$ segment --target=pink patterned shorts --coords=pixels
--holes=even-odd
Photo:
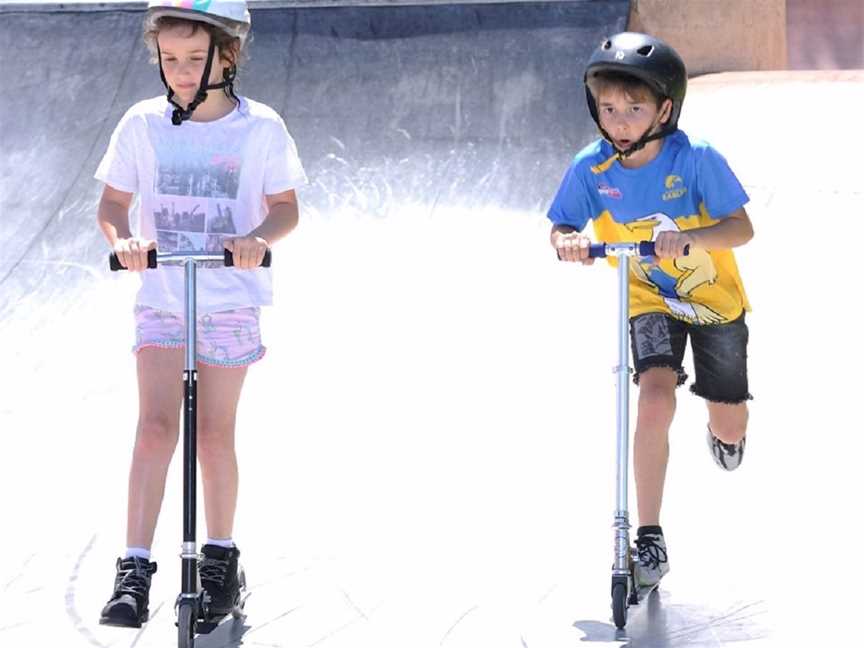
[[[197,317],[197,358],[200,363],[220,367],[245,367],[262,358],[266,350],[261,343],[259,323],[260,309],[256,307],[244,308],[205,314]],[[162,311],[143,305],[135,305],[136,343],[132,351],[136,353],[146,347],[185,348],[185,327],[183,314]]]

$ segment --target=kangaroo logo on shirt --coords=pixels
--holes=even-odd
[[[677,279],[661,268],[656,257],[630,257],[630,270],[643,282],[649,285],[659,293],[673,316],[695,324],[713,324],[725,321],[721,315],[705,305],[691,301],[693,292],[701,286],[715,284],[718,274],[711,257],[706,250],[691,248],[688,255],[674,259],[674,267],[682,273]],[[622,225],[635,235],[636,240],[655,240],[658,234],[665,231],[681,231],[676,222],[666,214],[656,213]]]
[[[676,175],[668,175],[666,178],[664,183],[666,190],[662,195],[662,199],[665,201],[673,200],[681,197],[687,193],[687,189],[684,185],[681,177]]]

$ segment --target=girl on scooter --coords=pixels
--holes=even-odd
[[[245,0],[212,0],[205,2],[150,0],[144,24],[144,37],[168,94],[137,103],[128,110],[115,129],[95,176],[104,186],[96,219],[111,249],[125,268],[140,272],[147,267],[147,251],[204,251],[225,248],[233,252],[235,268],[203,268],[198,277],[197,357],[199,365],[198,442],[208,539],[203,546],[199,572],[214,614],[229,612],[238,601],[238,549],[232,538],[238,488],[238,470],[234,444],[236,412],[248,366],[265,355],[259,331],[259,308],[273,302],[270,269],[258,268],[268,247],[291,232],[299,221],[295,189],[307,182],[294,142],[279,115],[269,107],[236,93],[233,85],[252,21]],[[183,317],[184,289],[182,268],[163,266],[142,273],[135,309],[139,415],[128,484],[128,510],[125,552],[117,561],[112,593],[100,616],[104,624],[138,627],[147,620],[151,577],[157,570],[150,553],[165,486],[167,471],[178,440],[184,357]],[[135,195],[138,199],[137,231],[130,228],[130,211]]]

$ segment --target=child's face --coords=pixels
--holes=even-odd
[[[161,55],[161,63],[166,80],[181,102],[189,103],[193,100],[200,85],[207,58],[210,41],[210,37],[206,30],[200,28],[192,32],[188,26],[177,26],[161,30],[157,38]],[[210,84],[221,82],[222,69],[229,65],[220,57],[217,49],[211,67]]]
[[[631,96],[618,88],[608,88],[600,92],[597,101],[600,124],[613,140],[616,147],[620,150],[625,150],[649,130],[653,131],[668,120],[671,103],[667,98],[658,110],[655,102],[650,96],[640,97]]]

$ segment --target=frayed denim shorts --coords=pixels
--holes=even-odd
[[[259,323],[260,310],[257,306],[204,314],[198,317],[196,330],[197,340],[197,358],[199,363],[219,367],[245,367],[262,358],[267,350],[262,346]],[[136,334],[135,353],[146,347],[175,348],[185,348],[185,318],[183,314],[163,311],[143,305],[135,305]]]
[[[747,361],[747,348],[749,333],[743,312],[736,320],[727,323],[703,325],[690,324],[662,313],[648,313],[630,319],[630,336],[635,368],[634,382],[638,384],[641,373],[653,367],[663,367],[672,369],[677,372],[679,386],[684,384],[688,377],[682,366],[688,336],[690,340],[696,379],[690,388],[693,393],[709,401],[733,404],[741,403],[752,398],[748,390]]]

